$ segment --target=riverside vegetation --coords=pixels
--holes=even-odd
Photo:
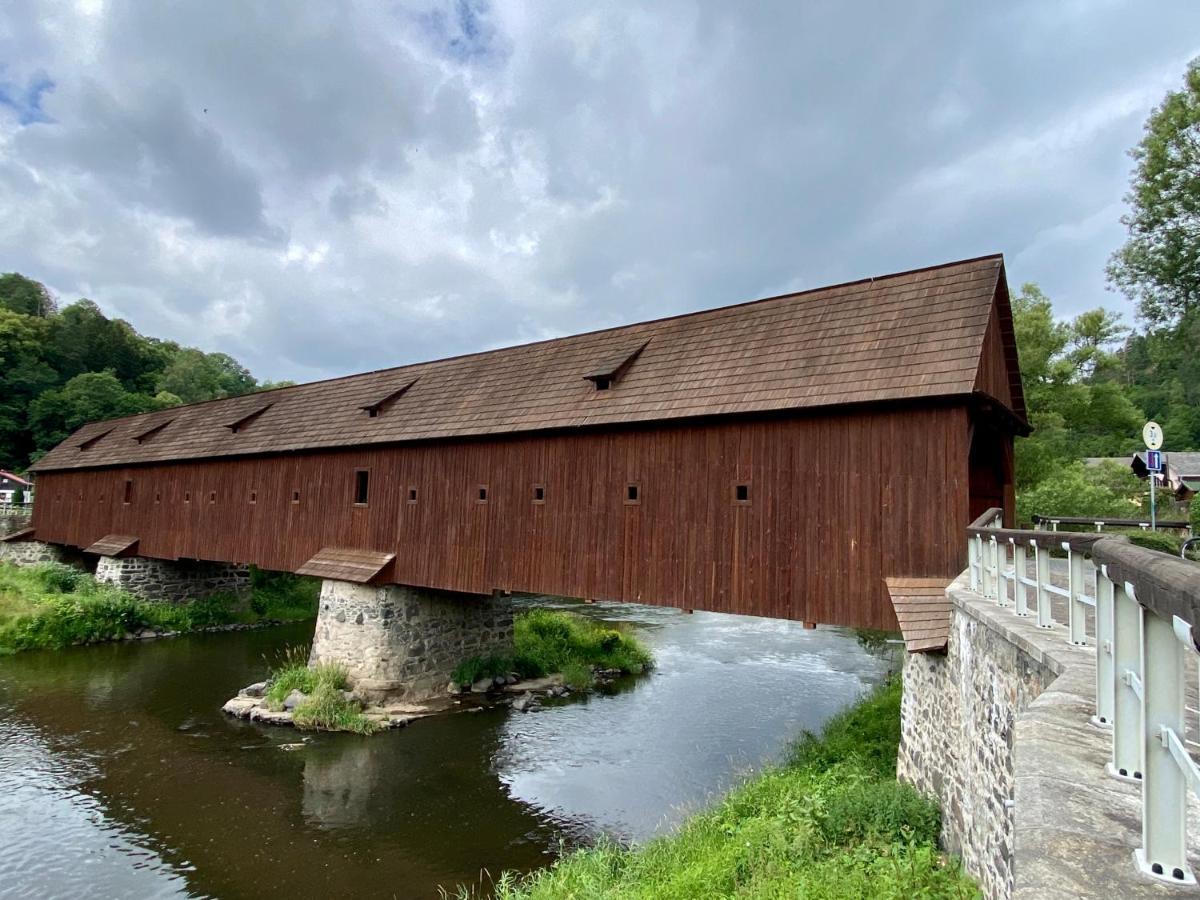
[[[636,847],[623,847],[609,840],[566,856],[550,867],[526,876],[504,873],[493,886],[497,900],[651,900],[752,897],[762,900],[789,898],[963,898],[980,896],[977,888],[954,859],[937,850],[940,818],[936,804],[894,778],[900,733],[900,682],[895,678],[857,704],[829,721],[819,737],[807,734],[792,748],[787,763],[762,773],[730,793],[719,805],[690,819],[675,833]],[[463,900],[487,892],[463,887],[455,895]]]
[[[0,564],[0,654],[35,649],[56,649],[72,645],[117,640],[149,629],[156,632],[186,632],[230,625],[315,618],[319,583],[298,576],[252,570],[250,596],[244,600],[225,593],[179,604],[144,600],[110,585],[99,583],[90,575],[75,568],[55,562],[29,567]]]
[[[634,637],[612,626],[566,612],[535,609],[518,614],[514,620],[514,650],[511,656],[473,657],[462,662],[454,671],[452,679],[458,685],[469,686],[479,680],[514,673],[523,678],[537,678],[554,673],[562,674],[564,682],[574,689],[584,690],[593,686],[596,671],[614,671],[624,674],[639,674],[652,666],[653,658],[648,649]]]

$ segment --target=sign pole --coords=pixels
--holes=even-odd
[[[1156,478],[1162,467],[1161,456],[1158,452],[1162,445],[1163,439],[1163,432],[1161,427],[1157,422],[1151,421],[1145,424],[1142,433],[1144,442],[1148,450],[1146,457],[1146,466],[1150,482],[1150,508],[1151,530],[1156,532]],[[1154,465],[1150,466],[1153,460]]]
[[[1157,479],[1157,473],[1151,471],[1150,476],[1150,506],[1151,530],[1156,532],[1156,514],[1155,491],[1155,483]]]

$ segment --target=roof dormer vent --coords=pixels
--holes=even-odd
[[[584,379],[592,381],[597,391],[607,391],[622,378],[648,345],[649,339],[635,347],[627,347],[620,351],[612,354],[593,370],[583,375]]]

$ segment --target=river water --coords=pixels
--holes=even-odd
[[[799,731],[814,729],[877,682],[896,664],[894,652],[861,644],[852,632],[831,627],[806,632],[797,623],[618,604],[585,605],[539,598],[522,602],[568,607],[587,615],[629,623],[656,654],[658,667],[644,677],[625,679],[602,694],[561,700],[530,714],[499,710],[441,716],[377,736],[315,734],[298,751],[279,748],[300,739],[296,732],[227,719],[219,706],[240,687],[263,676],[267,658],[311,639],[312,625],[0,657],[0,896],[11,897],[437,897],[439,886],[485,885],[503,869],[529,870],[550,863],[562,848],[604,834],[640,840],[668,830],[754,769],[779,758]]]

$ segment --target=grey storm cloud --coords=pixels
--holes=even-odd
[[[334,5],[15,1],[0,24],[0,270],[19,270],[46,282],[67,300],[84,294],[149,333],[232,353],[262,377],[308,379],[557,335],[995,251],[1006,252],[1011,281],[1038,280],[1064,311],[1127,304],[1104,288],[1103,263],[1123,238],[1119,221],[1131,163],[1126,155],[1150,110],[1200,51],[1200,7],[1182,0],[1146,7],[1135,2],[837,4],[664,2],[642,9],[618,5],[451,2]]]

